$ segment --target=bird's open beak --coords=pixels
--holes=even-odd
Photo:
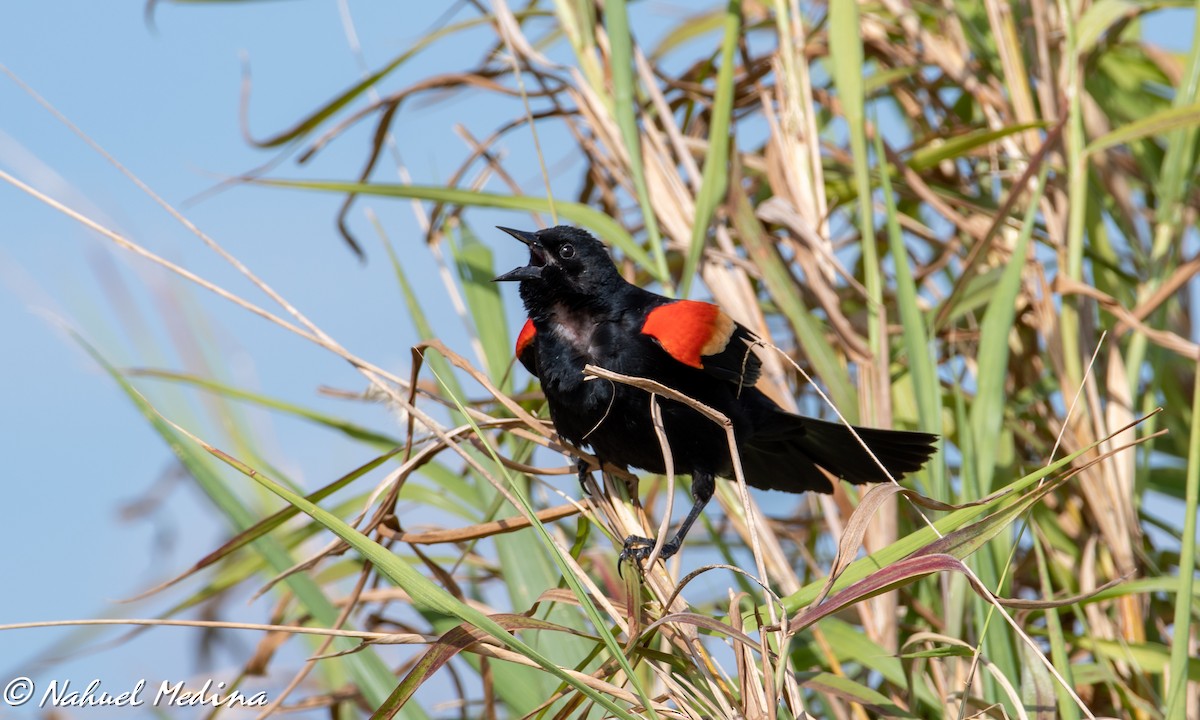
[[[497,227],[528,246],[530,250],[530,261],[528,265],[516,268],[494,278],[493,282],[519,281],[539,279],[546,262],[546,255],[534,233],[502,227]]]
[[[528,246],[537,245],[538,241],[535,233],[517,230],[500,226],[497,226],[497,229],[501,230],[520,241]]]

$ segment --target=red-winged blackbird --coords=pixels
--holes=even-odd
[[[756,337],[711,303],[665,298],[624,281],[601,243],[583,229],[560,226],[536,232],[499,228],[529,246],[530,263],[497,277],[495,281],[516,281],[529,318],[516,340],[517,359],[540,380],[557,433],[575,446],[590,445],[603,467],[638,468],[656,473],[665,472],[662,449],[652,425],[649,399],[645,391],[622,384],[585,378],[583,368],[588,363],[619,373],[654,380],[725,414],[731,420],[746,482],[752,487],[798,493],[810,490],[830,494],[834,487],[821,470],[854,484],[887,481],[886,476],[845,425],[787,413],[754,386],[762,363],[751,349]],[[716,476],[732,477],[732,462],[724,429],[680,402],[662,399],[662,420],[676,473],[692,475],[693,507],[661,552],[664,560],[677,552],[687,532],[714,493]],[[932,454],[937,436],[918,432],[854,428],[893,478],[919,469]],[[626,537],[620,559],[645,560],[655,543],[647,537]],[[586,479],[587,465],[580,463],[580,480]]]

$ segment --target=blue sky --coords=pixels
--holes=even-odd
[[[176,483],[164,507],[148,518],[122,518],[123,505],[142,497],[173,471],[172,455],[118,389],[60,328],[63,323],[80,331],[116,364],[196,369],[196,343],[224,364],[227,381],[388,428],[395,426],[385,411],[318,397],[320,384],[359,391],[364,383],[344,362],[143,262],[4,183],[0,188],[4,220],[0,254],[0,324],[7,341],[0,381],[0,450],[7,512],[0,534],[8,590],[0,598],[0,622],[155,614],[172,596],[134,607],[109,605],[185,568],[228,536],[197,489]],[[101,3],[81,1],[7,4],[0,11],[0,60],[178,209],[225,177],[248,170],[274,157],[245,143],[237,122],[242,56],[249,62],[255,80],[249,127],[259,137],[279,131],[359,77],[336,2],[190,6],[162,5],[153,32],[143,22],[141,2]],[[333,230],[338,197],[243,186],[187,206],[186,214],[350,350],[405,375],[415,334],[375,236],[363,235],[373,262],[363,265],[349,253]],[[193,237],[9,80],[0,77],[0,168],[175,262],[265,305],[266,301]],[[189,630],[157,631],[39,673],[26,661],[67,633],[36,630],[6,633],[0,643],[0,674],[87,681],[98,676],[117,689],[142,677],[165,679],[192,677],[198,632]],[[312,426],[245,410],[271,460],[306,487],[325,483],[368,458],[365,450],[334,442]],[[403,113],[397,126],[406,160],[419,180],[437,181],[453,171],[464,146],[450,128],[459,121],[484,134],[496,121],[451,101]],[[438,3],[354,5],[354,22],[369,65],[378,66],[410,45],[437,19]],[[361,203],[354,222],[363,231],[362,208],[374,207],[402,253],[419,295],[443,307],[445,296],[407,205]],[[308,169],[285,164],[277,176],[346,177],[355,175],[366,146],[366,126],[319,155]],[[145,386],[177,420],[210,439],[222,438],[193,396],[150,382]],[[395,87],[439,67],[461,67],[462,49],[442,46],[398,74]],[[448,342],[463,348],[465,336],[452,314],[440,313]],[[530,219],[480,213],[474,221],[525,226]],[[496,239],[503,264],[517,265],[519,249]],[[263,618],[269,598],[246,611]],[[189,339],[198,317],[206,331]]]
[[[77,328],[116,364],[196,369],[194,341],[225,363],[226,380],[358,419],[375,427],[390,427],[385,409],[355,407],[317,395],[318,385],[360,390],[364,382],[344,362],[142,262],[6,184],[0,184],[0,327],[6,341],[0,383],[0,480],[8,509],[0,529],[7,592],[0,594],[0,622],[153,614],[167,599],[136,607],[110,605],[180,570],[225,539],[227,530],[195,489],[176,486],[165,506],[150,518],[123,518],[122,507],[146,495],[173,467],[172,456],[120,391],[60,328]],[[275,157],[246,144],[237,123],[242,57],[253,71],[250,131],[260,138],[284,128],[358,78],[361,68],[350,49],[337,2],[162,5],[153,30],[144,25],[142,2],[54,1],[0,4],[0,60],[177,208],[227,177]],[[381,216],[423,298],[428,298],[447,344],[467,351],[466,334],[445,306],[445,296],[407,204],[362,202],[353,220],[373,261],[363,266],[344,247],[332,228],[339,197],[242,186],[186,206],[186,214],[350,350],[406,375],[414,334],[383,254],[361,214],[369,206]],[[243,280],[6,77],[0,77],[0,168],[187,268],[265,304]],[[40,673],[26,662],[66,633],[37,630],[5,633],[0,643],[0,683],[15,674],[84,681],[100,676],[117,687],[142,677],[187,678],[195,671],[195,630],[159,630]],[[479,138],[520,110],[511,103],[455,101],[406,105],[395,128],[405,161],[418,181],[438,182],[454,171],[465,146],[452,127],[462,122]],[[304,424],[246,410],[271,459],[299,483],[316,487],[368,458],[363,449],[325,441],[328,436]],[[369,66],[376,67],[421,38],[444,9],[441,3],[353,3],[353,18]],[[303,169],[287,163],[274,174],[287,177],[351,178],[365,154],[369,127],[349,133]],[[459,68],[484,47],[440,44],[396,75],[391,88],[437,71]],[[530,226],[527,216],[473,211],[469,219],[496,251],[498,268],[520,263],[520,247],[484,230],[494,224]],[[194,396],[147,384],[190,428],[220,438]],[[519,179],[535,192],[539,184],[527,139],[518,135],[507,144]],[[1169,19],[1155,19],[1145,32],[1176,48],[1186,45]],[[571,152],[562,138],[545,138],[551,166]],[[643,11],[646,22],[679,9],[658,3]],[[264,615],[269,601],[260,600],[248,613]]]

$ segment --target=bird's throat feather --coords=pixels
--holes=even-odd
[[[598,322],[589,313],[560,304],[556,304],[550,314],[550,323],[553,333],[560,339],[581,354],[589,358],[595,355],[594,338]]]

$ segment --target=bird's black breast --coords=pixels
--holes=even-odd
[[[587,444],[588,434],[612,411],[615,401],[625,401],[625,392],[616,392],[612,383],[606,380],[585,377],[585,365],[592,364],[619,372],[620,361],[613,349],[622,346],[621,338],[625,331],[619,319],[593,319],[566,312],[557,312],[537,330],[538,375],[558,432],[565,438],[577,444]]]

